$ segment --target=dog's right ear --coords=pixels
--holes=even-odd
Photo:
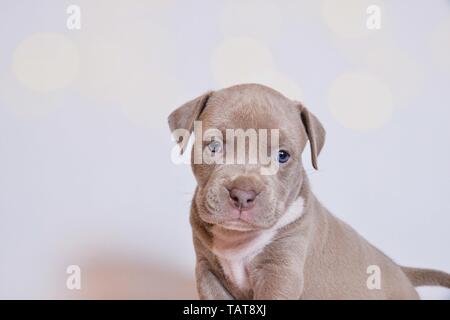
[[[176,141],[179,145],[181,149],[181,155],[184,151],[187,146],[190,135],[192,133],[194,126],[194,121],[196,121],[206,106],[208,99],[212,94],[212,90],[184,104],[169,115],[168,120],[169,126],[172,133]]]

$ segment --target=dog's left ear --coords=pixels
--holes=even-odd
[[[305,129],[307,136],[309,140],[311,151],[311,158],[313,167],[318,171],[317,159],[324,145],[326,133],[324,128],[318,119],[305,107],[300,103],[298,105],[300,112],[301,120]]]
[[[206,106],[208,99],[212,94],[212,90],[184,104],[171,113],[168,118],[168,122],[170,129],[181,149],[181,155],[184,151],[187,146],[190,135],[192,133],[194,126],[194,121],[196,121]],[[181,129],[187,134],[179,134],[176,132]]]

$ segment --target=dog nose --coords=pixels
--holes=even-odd
[[[234,206],[239,209],[251,209],[254,205],[255,199],[257,195],[255,191],[251,190],[249,191],[236,188],[234,188],[229,191],[231,200],[233,205]]]

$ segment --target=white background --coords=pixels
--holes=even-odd
[[[0,6],[0,298],[186,298],[195,297],[193,282],[194,257],[188,213],[195,182],[188,165],[175,166],[171,161],[172,143],[166,121],[167,115],[184,102],[208,90],[244,82],[259,82],[269,85],[294,99],[300,99],[317,115],[327,130],[327,140],[319,161],[320,170],[314,172],[305,154],[305,164],[317,196],[328,208],[400,264],[450,270],[450,168],[450,108],[450,6],[448,1],[367,1],[363,0],[279,1],[28,1],[6,0]],[[66,290],[66,266],[79,265],[82,271],[82,291]],[[370,30],[366,28],[367,7],[374,4],[381,8],[381,30]],[[68,30],[66,9],[72,3],[81,8],[81,30]],[[450,298],[448,289],[422,290],[425,297]]]

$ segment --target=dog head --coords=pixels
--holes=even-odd
[[[255,83],[235,86],[214,92],[209,92],[185,104],[173,112],[169,117],[169,125],[183,152],[187,145],[190,134],[195,131],[195,140],[191,155],[192,168],[199,186],[194,200],[200,218],[206,223],[233,230],[244,231],[272,228],[298,195],[304,179],[304,173],[301,155],[309,139],[311,150],[312,164],[317,170],[317,158],[324,144],[325,132],[319,121],[300,103],[290,100],[276,91]]]

